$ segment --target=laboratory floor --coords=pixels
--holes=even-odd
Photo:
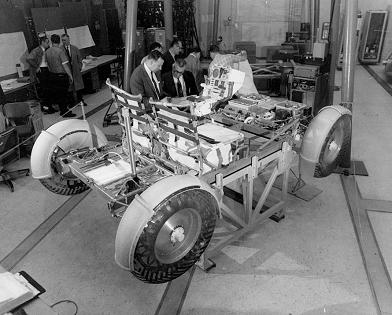
[[[251,232],[223,249],[215,259],[216,267],[207,273],[196,267],[182,296],[180,313],[177,308],[163,312],[160,308],[164,300],[171,297],[166,295],[167,284],[155,285],[142,283],[114,263],[114,240],[119,219],[111,218],[104,199],[93,190],[75,199],[50,193],[38,182],[29,177],[15,179],[15,192],[11,193],[6,185],[0,185],[0,264],[14,272],[26,270],[48,291],[40,297],[49,305],[61,300],[71,300],[78,304],[79,314],[113,314],[117,315],[182,314],[202,315],[233,314],[292,315],[296,314],[315,315],[320,314],[355,315],[392,314],[392,309],[380,309],[373,296],[355,231],[362,228],[354,226],[339,175],[335,174],[327,178],[307,180],[307,184],[321,189],[322,193],[308,202],[289,194],[288,210],[285,219],[278,223],[268,220]],[[391,97],[362,66],[357,66],[355,74],[355,96],[353,110],[353,129],[352,158],[364,162],[370,176],[355,176],[362,198],[391,200],[392,166],[391,162],[392,106]],[[392,251],[390,243],[392,236],[392,214],[388,212],[372,212],[369,217],[377,244],[387,271],[392,272]],[[102,128],[103,117],[107,108],[103,106],[87,118],[113,138],[119,137],[121,131],[118,125]],[[110,99],[110,91],[104,87],[100,92],[84,97],[89,106],[84,108],[87,113]],[[68,302],[54,307],[61,314],[74,314],[74,306]],[[55,122],[59,114],[44,115],[46,127]],[[26,158],[10,166],[15,168],[29,164]],[[45,225],[49,220],[57,222],[49,228]],[[336,91],[335,100],[340,101],[340,93]],[[56,221],[52,218],[56,215],[61,218]],[[80,107],[74,112],[81,114]],[[337,85],[341,75],[338,71]],[[48,232],[40,234],[45,227]],[[24,254],[19,254],[22,247]]]

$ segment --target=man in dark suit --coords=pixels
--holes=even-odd
[[[158,42],[154,42],[150,45],[149,50],[149,52],[156,50],[162,53],[163,53],[163,49],[162,45]],[[147,56],[143,57],[143,58],[140,63],[142,64],[147,60]]]
[[[49,92],[48,82],[49,72],[45,56],[45,52],[49,47],[49,39],[45,35],[39,36],[39,46],[33,49],[29,54],[26,59],[27,63],[29,64],[30,80],[35,83],[39,84],[38,88],[41,100],[41,110],[45,113],[52,113],[57,112],[50,103],[49,96],[50,90]]]
[[[165,95],[172,97],[180,97],[192,95],[197,95],[198,92],[193,74],[189,71],[185,71],[186,64],[185,60],[179,57],[172,66],[172,71],[162,75],[163,89]]]
[[[164,53],[162,59],[163,57],[164,62],[161,71],[162,75],[167,72],[171,72],[172,68],[172,65],[175,61],[176,56],[177,56],[181,53],[183,48],[181,40],[175,39],[171,42],[169,50]]]
[[[75,46],[70,44],[70,38],[68,34],[64,34],[61,36],[62,44],[62,48],[66,54],[68,58],[70,67],[72,72],[73,80],[73,84],[71,84],[69,89],[70,93],[70,98],[75,100],[75,104],[82,102],[84,106],[88,105],[84,102],[82,91],[84,88],[84,83],[82,77],[81,71],[83,63],[82,62],[82,58],[79,49]]]
[[[161,69],[163,62],[162,55],[159,51],[155,50],[149,53],[145,62],[137,67],[133,72],[130,79],[130,88],[131,94],[136,95],[141,95],[143,99],[143,104],[145,104],[147,110],[149,110],[148,100],[151,98],[154,100],[160,100],[162,92],[162,85],[161,85],[159,72]]]

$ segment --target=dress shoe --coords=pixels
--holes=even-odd
[[[65,117],[74,117],[77,115],[71,112],[68,112],[60,116]]]
[[[42,110],[43,113],[46,114],[52,114],[56,112],[56,110],[54,108],[50,107],[44,107]]]

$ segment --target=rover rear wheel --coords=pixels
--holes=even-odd
[[[351,121],[350,116],[346,115],[340,117],[331,128],[321,149],[319,162],[316,164],[315,171],[314,175],[316,178],[325,177],[331,174],[339,165],[342,161],[342,157],[345,156],[347,150],[350,150],[351,140]]]
[[[300,168],[301,174],[307,177],[314,177],[318,178],[327,176],[334,172],[338,166],[343,166],[349,163],[350,152],[351,148],[351,133],[352,115],[350,110],[340,105],[333,105],[322,108],[310,123],[304,135],[301,147],[300,158]]]
[[[74,175],[69,172],[64,172],[59,162],[59,158],[63,155],[67,154],[69,152],[64,152],[60,147],[56,147],[56,149],[54,150],[50,160],[52,176],[47,178],[40,179],[40,182],[50,191],[57,194],[66,195],[73,195],[81,193],[89,189],[89,186],[84,183]],[[79,149],[75,147],[74,149]]]

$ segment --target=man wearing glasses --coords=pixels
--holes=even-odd
[[[176,57],[177,56],[181,53],[183,48],[181,40],[175,39],[171,42],[169,50],[164,53],[162,57],[164,61],[162,68],[161,73],[162,74],[169,72],[172,70],[172,65],[175,61]]]
[[[192,95],[197,95],[198,92],[193,74],[189,71],[185,71],[186,62],[183,58],[178,58],[172,65],[172,71],[166,73],[162,75],[163,89],[165,95],[171,97],[182,97]]]

